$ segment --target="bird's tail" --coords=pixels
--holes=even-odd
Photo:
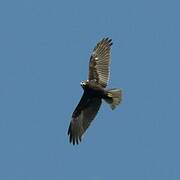
[[[107,91],[107,98],[104,98],[104,99],[110,106],[113,111],[116,107],[117,106],[119,105],[122,99],[122,90],[118,89],[111,89]]]

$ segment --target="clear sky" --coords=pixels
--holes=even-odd
[[[180,47],[180,2],[175,0],[128,0],[118,1],[112,0],[92,1],[30,0],[0,0],[0,7],[0,180],[68,180],[72,179],[87,180],[180,180],[180,175]],[[79,146],[73,146],[68,142],[67,131],[72,113],[83,92],[79,81],[87,79],[89,57],[93,48],[100,39],[107,36],[113,39],[110,87],[121,87],[124,91],[123,103],[113,112],[105,102],[95,120],[85,135],[82,142]]]

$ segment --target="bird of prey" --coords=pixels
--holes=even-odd
[[[81,140],[83,135],[95,117],[100,108],[102,101],[102,99],[109,104],[112,110],[121,102],[122,96],[122,91],[119,89],[113,88],[115,89],[106,89],[107,84],[109,79],[110,67],[110,50],[113,43],[112,44],[112,39],[108,38],[103,38],[102,40],[98,42],[93,51],[90,58],[89,65],[89,71],[88,80],[83,81],[80,83],[84,91],[79,103],[75,109],[72,115],[72,118],[69,127],[68,131],[69,139],[70,143],[73,143],[73,145],[78,144]]]

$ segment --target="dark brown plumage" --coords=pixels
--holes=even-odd
[[[84,92],[79,103],[75,109],[72,115],[72,119],[69,126],[68,133],[70,139],[70,143],[77,144],[81,141],[82,136],[93,120],[98,112],[102,102],[103,98],[111,107],[113,109],[120,103],[122,95],[122,91],[118,89],[113,89],[107,90],[105,89],[107,85],[109,79],[110,54],[110,49],[112,45],[113,44],[111,39],[107,38],[103,38],[100,42],[98,42],[94,49],[90,58],[89,67],[89,75],[88,80],[80,82]]]

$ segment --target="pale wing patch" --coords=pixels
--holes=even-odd
[[[91,80],[96,79],[98,83],[102,85],[104,87],[106,87],[109,79],[110,71],[109,67],[110,65],[110,48],[112,44],[112,40],[108,38],[104,38],[97,44],[93,51],[90,61],[89,69],[90,69],[89,75],[89,79]]]

